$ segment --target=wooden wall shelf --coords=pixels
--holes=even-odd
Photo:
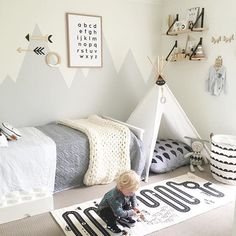
[[[208,59],[205,57],[198,58],[192,57],[191,59],[188,57],[184,57],[186,58],[182,58],[170,59],[167,61],[174,62],[189,61],[200,61]],[[174,58],[174,55],[173,56]]]
[[[204,60],[206,59],[204,53],[202,46],[203,37],[200,37],[198,42],[197,45],[192,48],[190,52],[187,52],[190,50],[186,50],[188,45],[189,35],[187,40],[185,49],[178,50],[178,42],[176,39],[172,48],[168,54],[166,58],[166,61],[184,61],[188,60],[193,61],[199,61]],[[176,16],[174,20],[170,26],[165,34],[165,35],[172,36],[177,36],[181,34],[188,34],[196,32],[203,32],[209,29],[204,27],[204,9],[203,7],[195,22],[190,26],[188,26],[182,27],[181,22],[180,20],[179,22],[179,14],[176,14]],[[191,27],[187,29],[183,29],[187,27]],[[177,25],[175,28],[175,24]],[[196,26],[200,25],[200,27]]]
[[[168,34],[166,32],[164,35],[172,36],[176,36],[180,34],[189,34],[195,32],[203,32],[208,30],[208,28],[196,28],[192,29],[193,30],[189,29],[180,31],[169,31]]]
[[[206,59],[202,54],[198,56],[197,51],[199,47],[202,47],[202,38],[201,36],[198,43],[191,54],[177,54],[173,53],[176,48],[178,48],[178,41],[176,40],[174,45],[166,58],[166,61],[180,61],[187,60],[198,61]]]

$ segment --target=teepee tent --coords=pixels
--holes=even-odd
[[[183,137],[187,136],[193,138],[201,138],[181,107],[173,94],[166,84],[161,86],[155,84],[150,90],[144,98],[137,106],[128,119],[127,123],[141,128],[145,130],[143,140],[143,150],[144,158],[146,158],[146,161],[144,173],[145,177],[145,181],[148,181],[149,171],[157,137],[164,138],[170,138],[178,140],[186,143],[191,142],[187,139]],[[205,145],[204,154],[205,156],[209,156],[209,151]]]

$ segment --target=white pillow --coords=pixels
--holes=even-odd
[[[4,122],[0,123],[0,128],[2,132],[7,138],[7,139],[12,140],[16,140],[20,138],[21,138],[21,134],[18,130],[8,123],[7,122]]]

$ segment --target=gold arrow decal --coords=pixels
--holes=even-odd
[[[49,41],[47,42],[53,43],[51,39],[52,35],[43,35],[45,36],[37,35],[31,35],[31,37],[28,33],[25,37],[28,41],[32,40],[47,41],[45,42]]]
[[[34,50],[28,49],[23,49],[20,47],[16,50],[20,53],[23,52],[32,51]]]
[[[38,55],[45,55],[44,51],[43,53],[44,47],[36,47],[34,50],[30,49],[22,49],[20,46],[17,50],[19,53],[24,52],[31,52],[29,51],[33,52]]]

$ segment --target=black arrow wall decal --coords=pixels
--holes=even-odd
[[[43,51],[44,49],[44,47],[36,47],[33,51],[38,55],[45,55]]]
[[[48,42],[53,43],[51,39],[52,37],[52,35],[43,35],[45,36],[41,35],[31,35],[30,37],[30,34],[28,34],[24,37],[28,40],[26,41],[35,40],[45,41]]]

